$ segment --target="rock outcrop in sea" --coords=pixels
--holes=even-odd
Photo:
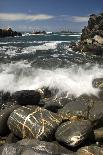
[[[10,28],[6,29],[0,29],[0,37],[9,37],[12,36],[10,37],[18,36],[22,36],[22,33],[15,31],[14,31]]]
[[[103,13],[102,13],[98,15],[93,14],[91,15],[90,16],[90,17],[88,21],[88,25],[83,28],[82,30],[81,39],[79,43],[77,44],[72,44],[71,46],[74,51],[77,51],[90,53],[96,55],[103,55]]]

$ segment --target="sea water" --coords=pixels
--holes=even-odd
[[[89,95],[92,94],[97,95],[98,89],[93,88],[92,83],[93,79],[100,77],[103,77],[103,64],[102,66],[103,59],[98,56],[96,57],[92,55],[86,55],[85,53],[81,53],[73,51],[70,47],[70,42],[79,42],[81,33],[72,33],[74,34],[68,33],[48,33],[44,35],[43,34],[39,35],[34,35],[29,33],[25,33],[20,37],[16,37],[0,38],[0,91],[4,91],[4,92],[8,91],[12,93],[19,90],[33,90],[44,87],[49,87],[49,89],[58,89],[58,94],[66,93],[76,95],[74,96],[79,96],[84,93]]]

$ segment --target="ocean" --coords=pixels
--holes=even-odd
[[[22,37],[16,37],[0,38],[0,91],[8,92],[12,93],[16,91],[23,90],[35,90],[44,87],[49,87],[49,89],[58,90],[58,95],[65,93],[72,94],[76,96],[80,96],[82,94],[88,94],[88,95],[92,94],[97,95],[99,89],[93,88],[92,83],[93,79],[100,77],[103,77],[103,58],[98,56],[88,55],[84,53],[74,52],[70,47],[70,42],[79,42],[81,33],[52,33],[48,32],[47,34],[35,35],[28,33],[24,33]]]

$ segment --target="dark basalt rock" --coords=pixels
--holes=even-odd
[[[72,49],[75,51],[85,52],[91,54],[96,55],[103,56],[103,13],[102,13],[98,15],[93,14],[91,15],[90,16],[90,17],[88,21],[88,25],[83,28],[82,31],[81,39],[79,43],[72,46]]]
[[[94,103],[94,104],[92,108],[90,109],[89,114],[89,120],[95,125],[93,126],[100,124],[102,121],[103,123],[103,101],[97,101],[95,102]]]
[[[94,79],[92,83],[92,84],[94,88],[98,88],[103,90],[103,78],[96,78],[98,79]]]
[[[20,139],[17,137],[12,133],[11,133],[7,136],[6,141],[6,143],[15,143],[19,141]]]
[[[76,155],[103,155],[103,148],[96,146],[85,146],[87,147],[83,147],[78,150]]]
[[[99,128],[98,128],[94,130],[94,134],[96,142],[97,141],[103,141],[103,127]]]
[[[21,152],[25,147],[21,145],[13,143],[9,144],[5,144],[0,147],[0,155],[21,155]]]
[[[23,35],[19,32],[14,31],[10,28],[8,29],[0,29],[0,37],[12,37],[17,36],[21,36]]]
[[[58,127],[56,132],[55,135],[55,136],[57,140],[58,141],[62,143],[63,143],[68,146],[75,147],[81,144],[89,135],[92,129],[92,127],[90,121],[86,120],[78,120],[80,121],[75,121],[71,122],[67,121],[68,122],[63,123]]]
[[[58,114],[62,117],[63,120],[71,120],[86,119],[88,117],[88,113],[89,107],[87,100],[84,100],[80,98],[77,99],[77,100],[69,102],[65,105],[62,109],[58,110]]]
[[[34,138],[42,140],[52,140],[52,136],[54,132],[60,123],[61,122],[61,118],[58,115],[47,110],[42,108],[33,106],[29,106],[25,107],[23,106],[13,111],[10,116],[8,120],[8,125],[11,131],[16,135],[21,138],[25,138],[27,137]]]
[[[32,105],[37,105],[39,102],[41,97],[40,93],[33,90],[21,90],[23,91],[19,91],[15,92],[12,96],[12,99],[18,103],[18,104],[23,105],[29,105],[27,104]]]
[[[31,151],[39,152],[37,153],[43,154],[43,153],[47,154],[58,155],[63,153],[64,154],[68,154],[73,152],[69,150],[57,143],[52,142],[38,141],[40,140],[30,139],[24,139],[20,141],[19,140],[18,144],[25,146],[26,149],[26,146],[32,147],[34,149]],[[28,150],[24,151],[26,154],[27,151]],[[29,153],[29,150],[28,151]]]
[[[68,102],[71,102],[69,101],[72,99],[68,98],[63,97],[65,98],[61,97],[51,97],[53,98],[45,99],[44,103],[45,102],[44,108],[45,108],[53,112],[58,112],[58,109],[60,109],[64,107]]]
[[[0,110],[0,136],[3,136],[9,133],[9,128],[7,126],[7,121],[10,115],[15,109],[19,107],[19,105],[12,105],[10,106],[9,106],[6,108],[2,110]]]

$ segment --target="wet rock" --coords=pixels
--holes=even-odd
[[[77,152],[77,155],[103,155],[103,148],[96,146],[88,146],[80,148]]]
[[[33,90],[21,90],[23,91],[18,91],[13,94],[12,97],[14,100],[15,101],[19,104],[22,105],[29,105],[27,104],[31,105],[35,105],[36,103],[36,106],[39,102],[41,97],[40,93]]]
[[[44,108],[45,108],[53,112],[58,112],[58,110],[64,107],[67,103],[71,101],[71,98],[59,97],[51,97],[53,98],[45,99],[44,103],[45,102]]]
[[[10,129],[12,132],[13,133],[19,137],[22,138],[30,137],[42,140],[48,140],[46,139],[52,140],[52,136],[54,132],[60,123],[61,122],[61,118],[58,115],[47,110],[42,108],[33,106],[29,106],[25,107],[23,106],[13,111],[10,116],[8,120],[8,125]]]
[[[6,139],[6,143],[15,143],[19,141],[20,139],[16,137],[13,133],[10,133]]]
[[[94,130],[94,134],[96,142],[97,141],[102,141],[103,139],[103,127],[99,128],[98,128]]]
[[[71,153],[73,152],[69,150],[57,143],[52,142],[38,141],[40,140],[30,139],[24,139],[20,141],[17,143],[26,147],[27,146],[29,146],[33,148],[33,150],[36,150],[34,151],[42,154],[43,153],[47,154],[48,153],[55,155],[57,155],[58,153],[58,155],[62,153],[67,154]]]
[[[9,128],[7,126],[7,121],[10,115],[15,109],[19,107],[19,105],[11,105],[13,106],[8,106],[8,107],[2,110],[0,110],[0,136],[4,136],[4,135],[8,134],[9,130]]]
[[[82,99],[81,101],[81,98],[78,99],[74,101],[68,102],[62,109],[58,110],[58,115],[60,115],[61,116],[63,120],[77,120],[82,118],[83,120],[85,118],[86,119],[88,115],[88,108],[89,110],[88,102],[87,101]]]
[[[0,147],[0,155],[21,155],[21,151],[23,150],[24,146],[19,146],[21,145],[13,143],[11,144],[4,144],[4,145]]]
[[[81,144],[89,135],[92,130],[92,128],[91,123],[87,120],[81,120],[77,121],[71,121],[73,122],[68,121],[64,123],[63,123],[58,127],[56,132],[55,135],[55,136],[57,140],[58,141],[68,146],[75,147]]]
[[[92,84],[94,88],[98,88],[103,90],[103,78],[97,78],[93,80]]]
[[[93,126],[100,124],[102,121],[103,123],[103,101],[97,101],[95,102],[94,103],[94,104],[92,108],[90,109],[89,114],[89,120],[95,125]]]

